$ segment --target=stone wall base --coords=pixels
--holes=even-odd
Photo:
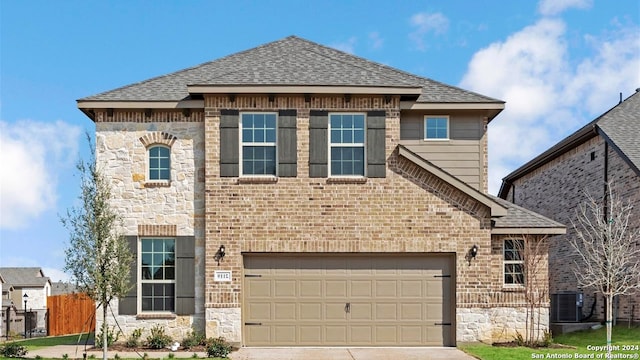
[[[206,326],[205,333],[207,338],[216,337],[223,337],[228,341],[234,343],[242,343],[241,328],[241,308],[206,308]]]
[[[523,307],[496,307],[494,308],[458,308],[456,312],[457,332],[456,334],[457,342],[482,342],[486,343],[505,342],[514,340],[518,333],[524,337],[526,333],[527,308]],[[545,331],[549,332],[549,309],[546,307],[535,309],[533,316],[536,334],[539,340],[542,340]]]

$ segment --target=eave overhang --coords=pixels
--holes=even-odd
[[[507,208],[499,204],[477,190],[450,174],[449,174],[401,145],[399,145],[399,154],[439,178],[443,181],[451,185],[489,208],[492,217],[499,217],[507,215]]]
[[[491,228],[491,235],[559,235],[566,234],[566,228],[561,228]]]
[[[373,94],[388,95],[420,95],[423,88],[410,86],[404,87],[387,87],[365,86],[334,86],[312,85],[218,85],[194,84],[192,85],[187,85],[188,92],[192,94],[352,94],[375,95]]]

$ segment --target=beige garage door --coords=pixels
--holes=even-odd
[[[375,255],[345,256],[321,254],[312,256],[299,254],[293,255],[268,254],[264,255],[245,255],[244,300],[243,304],[244,340],[246,346],[333,346],[454,346],[453,308],[455,303],[452,292],[454,288],[453,257],[424,255],[416,256],[381,256]]]

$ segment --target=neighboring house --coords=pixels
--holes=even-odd
[[[76,292],[76,287],[74,284],[66,282],[59,281],[57,282],[53,282],[52,285],[51,292],[51,296],[62,295],[67,294],[71,294]]]
[[[45,276],[41,268],[35,267],[0,267],[0,273],[8,285],[12,286],[12,291],[8,294],[9,298],[17,309],[24,311],[25,299],[27,302],[27,310],[31,312],[37,312],[37,316],[36,327],[41,328],[47,327],[45,321],[47,302],[47,298],[51,293],[51,282],[49,278]]]
[[[514,237],[528,233],[533,239],[564,232],[564,226],[487,194],[487,125],[504,107],[503,102],[379,64],[296,37],[289,37],[191,68],[78,100],[78,107],[96,123],[97,165],[113,181],[113,205],[124,218],[123,232],[137,258],[131,272],[134,288],[113,309],[126,333],[158,323],[178,340],[193,328],[246,346],[335,345],[395,346],[414,345],[454,346],[461,341],[512,339],[516,331],[524,332],[525,316],[522,265],[513,255]],[[540,308],[545,318],[549,307],[546,300]]]
[[[603,199],[606,183],[611,182],[616,194],[633,205],[632,229],[640,228],[640,145],[639,141],[640,127],[640,91],[634,94],[504,178],[499,196],[512,202],[565,224],[571,224],[576,217],[576,208],[586,200],[585,191],[598,199]],[[552,293],[575,292],[584,293],[583,316],[589,316],[594,303],[594,290],[579,288],[572,266],[577,257],[566,239],[576,235],[571,225],[566,234],[552,243],[549,256],[550,288]],[[628,319],[633,309],[633,320],[640,321],[640,293],[632,296],[621,296],[614,305],[617,309],[617,318]],[[592,318],[604,319],[604,297],[599,293]],[[635,244],[640,247],[640,238]]]

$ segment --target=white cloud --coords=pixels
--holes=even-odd
[[[491,193],[497,193],[503,177],[592,119],[616,104],[618,91],[631,91],[640,84],[640,40],[637,36],[639,28],[617,28],[603,35],[585,37],[584,45],[592,49],[592,55],[577,59],[570,53],[566,38],[566,26],[563,20],[544,18],[534,24],[523,29],[500,42],[496,42],[479,51],[473,57],[459,86],[507,101],[506,108],[489,126],[489,152],[490,156],[489,189]]]
[[[545,16],[551,16],[556,15],[570,8],[586,9],[592,7],[592,0],[541,0],[538,5],[538,12]]]
[[[411,26],[415,28],[415,30],[409,34],[410,39],[415,43],[417,49],[422,51],[426,50],[426,45],[424,40],[425,34],[432,33],[439,35],[446,33],[449,27],[449,19],[441,13],[431,13],[421,12],[423,13],[418,13],[411,16],[410,21]]]
[[[369,35],[369,39],[371,48],[376,50],[382,48],[384,41],[385,40],[379,36],[381,35],[377,32],[371,32]]]
[[[63,168],[73,166],[73,160],[77,154],[78,139],[81,129],[61,121],[51,123],[39,122],[26,120],[15,123],[0,122],[0,161],[3,167],[0,177],[0,228],[20,228],[26,225],[29,219],[37,217],[42,212],[54,208],[57,198],[56,192],[58,172]]]
[[[346,41],[331,44],[330,47],[334,48],[341,51],[346,52],[350,54],[354,54],[355,52],[355,46],[357,42],[357,37],[351,37]]]

